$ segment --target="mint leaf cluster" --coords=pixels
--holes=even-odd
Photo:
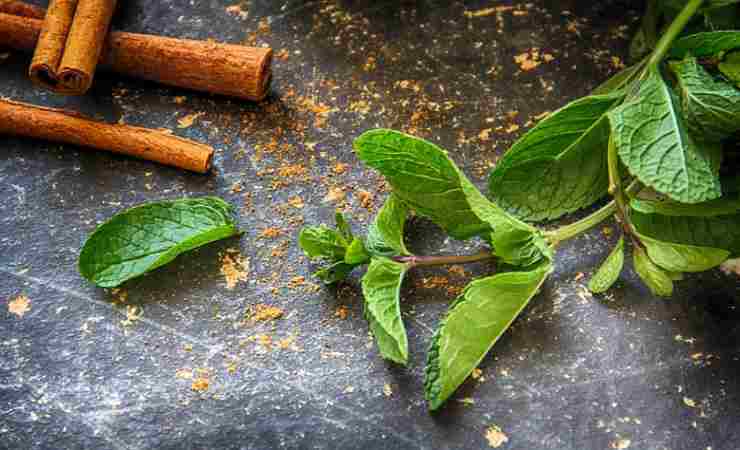
[[[402,365],[408,362],[408,343],[399,305],[399,291],[407,272],[420,265],[460,263],[488,258],[498,260],[505,271],[472,281],[451,307],[434,334],[427,356],[425,394],[431,410],[439,409],[475,368],[544,283],[553,268],[556,246],[613,217],[617,219],[622,236],[588,284],[592,293],[605,293],[619,279],[630,251],[635,272],[655,296],[670,296],[684,273],[706,271],[740,254],[740,183],[731,168],[723,168],[723,155],[737,144],[740,123],[740,31],[717,29],[728,24],[727,17],[738,17],[738,1],[718,0],[650,0],[642,25],[630,48],[637,62],[605,82],[590,95],[571,102],[539,122],[513,145],[489,175],[487,196],[480,192],[448,157],[446,152],[430,142],[391,130],[371,130],[357,137],[354,146],[360,160],[383,175],[393,190],[362,240],[346,233],[341,219],[336,231],[324,226],[304,228],[298,241],[308,256],[326,261],[326,266],[315,274],[329,283],[338,281],[359,265],[370,264],[362,280],[366,317],[382,357]],[[489,247],[478,257],[412,256],[403,242],[405,220],[411,212],[430,219],[455,239],[481,238]],[[599,210],[573,223],[546,232],[532,223],[557,219],[610,198]]]

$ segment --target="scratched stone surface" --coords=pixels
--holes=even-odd
[[[5,136],[0,143],[0,449],[483,449],[496,445],[508,449],[735,449],[740,438],[737,280],[716,271],[685,279],[672,299],[656,299],[637,280],[630,265],[610,295],[593,297],[584,288],[592,269],[607,253],[616,236],[598,229],[559,248],[556,272],[481,365],[482,378],[467,381],[439,414],[428,414],[422,394],[425,352],[436,324],[466,280],[492,270],[484,264],[465,268],[464,276],[441,269],[413,272],[404,287],[403,313],[409,332],[411,359],[407,369],[380,360],[363,318],[357,273],[340,287],[319,287],[294,242],[301,225],[329,222],[336,207],[345,211],[360,234],[388,193],[379,176],[358,164],[350,143],[363,130],[380,126],[400,129],[437,141],[480,187],[497,158],[540,115],[586,93],[610,75],[625,58],[628,39],[640,14],[631,1],[532,1],[524,3],[482,1],[216,0],[122,1],[115,27],[136,32],[272,46],[276,53],[274,82],[269,99],[259,104],[200,94],[100,72],[91,93],[82,98],[60,98],[33,88],[25,76],[29,56],[0,51],[0,96],[75,110],[106,120],[166,129],[216,147],[215,169],[209,176],[195,175],[150,163],[64,145]],[[242,236],[207,246],[113,292],[85,283],[75,268],[79,249],[93,228],[119,210],[145,201],[217,194],[236,206]],[[409,245],[420,254],[474,252],[480,242],[453,242],[427,221],[413,219],[408,232]],[[229,289],[221,269],[227,256],[248,261],[248,276]],[[260,304],[282,308],[283,318],[259,323],[247,317]],[[486,439],[491,426],[497,426],[509,441]],[[30,302],[25,313],[10,306],[20,298]],[[193,390],[194,381],[206,381],[207,390]]]

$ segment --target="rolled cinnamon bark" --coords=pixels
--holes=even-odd
[[[271,80],[272,49],[193,40],[188,40],[112,31],[108,36],[100,61],[101,67],[124,75],[141,78],[177,87],[259,101],[266,97]],[[0,44],[22,51],[33,51],[41,29],[41,22],[36,19],[7,14],[0,2]]]
[[[0,12],[43,20],[47,11],[44,8],[16,0],[0,0]]]
[[[91,86],[96,68],[116,5],[116,0],[79,0],[72,25],[66,40],[64,56],[59,65],[58,76],[60,81],[67,91],[75,95],[83,95]]]
[[[34,83],[59,93],[70,93],[61,82],[58,73],[59,65],[64,55],[68,37],[75,14],[78,0],[51,0],[42,27],[29,70],[29,76]]]
[[[29,71],[30,78],[37,84],[58,93],[73,95],[82,95],[90,88],[117,0],[51,0],[45,17]]]
[[[126,125],[110,124],[93,120],[72,112],[28,104],[4,99],[0,99],[0,134],[23,136],[93,148],[123,154],[164,164],[204,174],[210,170],[214,151],[212,147],[159,131]]]

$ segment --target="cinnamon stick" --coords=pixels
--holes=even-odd
[[[110,32],[100,60],[101,68],[111,70],[120,74],[149,80],[173,86],[256,101],[266,98],[271,80],[272,49],[189,40],[121,32]],[[0,2],[0,44],[22,51],[33,51],[41,29],[41,22],[33,18],[7,14]]]
[[[46,12],[44,8],[16,0],[0,0],[0,12],[38,19],[44,19]]]
[[[116,4],[116,0],[51,0],[45,17],[29,71],[29,75],[34,82],[58,93],[74,95],[82,95],[90,88],[108,29]]]
[[[38,106],[0,98],[0,134],[5,134],[35,138],[93,148],[123,154],[164,164],[204,174],[210,170],[214,151],[212,147],[165,133],[161,131],[132,126],[106,123],[93,120],[78,114],[63,110]]]

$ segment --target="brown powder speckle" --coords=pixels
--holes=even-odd
[[[8,303],[8,311],[13,314],[21,318],[30,310],[30,300],[26,295],[21,294],[16,297]]]
[[[232,289],[241,281],[247,280],[249,273],[249,260],[243,257],[239,252],[239,250],[233,248],[228,250],[222,255],[220,272],[225,278],[227,288]]]
[[[283,309],[273,306],[265,304],[257,304],[255,307],[255,311],[252,317],[253,321],[265,321],[274,320],[282,317],[284,313]]]
[[[178,120],[178,128],[188,128],[193,125],[196,120],[203,115],[205,114],[201,112],[198,113],[195,113],[187,115],[179,119]]]
[[[494,424],[486,429],[485,436],[489,446],[492,448],[498,448],[509,441],[508,436],[504,433],[500,427]]]
[[[335,311],[334,316],[337,317],[342,320],[346,320],[348,316],[349,312],[349,311],[346,306],[339,306]]]
[[[297,209],[301,209],[304,207],[304,203],[303,199],[299,196],[294,196],[289,199],[288,202],[291,206]]]
[[[191,386],[191,390],[198,392],[204,392],[208,390],[209,386],[209,379],[205,377],[199,377],[201,376],[198,377],[193,379]]]
[[[373,199],[374,201],[373,195],[369,191],[362,190],[357,191],[357,196],[359,200],[362,207],[366,209],[371,209],[373,205]]]

